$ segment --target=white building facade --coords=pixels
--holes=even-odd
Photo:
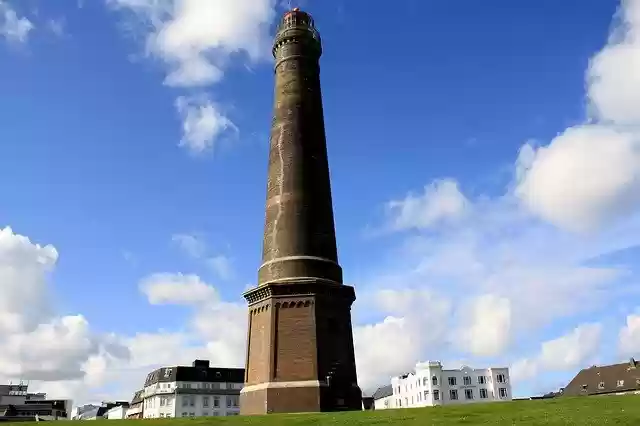
[[[107,411],[104,415],[105,418],[109,420],[118,420],[125,419],[126,417],[126,413],[128,409],[128,406],[123,405],[119,405],[112,408]]]
[[[244,383],[244,369],[210,368],[208,361],[196,360],[192,367],[182,366],[161,368],[149,374],[142,392],[142,418],[149,418],[220,416],[239,415],[239,395]]]
[[[396,408],[404,408],[486,402],[508,401],[512,400],[509,372],[509,368],[496,368],[474,369],[467,366],[452,370],[443,369],[442,364],[436,360],[417,364],[415,372],[392,378],[391,383],[391,396],[386,392],[381,392],[382,398],[374,403],[375,409]]]

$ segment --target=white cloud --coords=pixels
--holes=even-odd
[[[640,6],[636,0],[625,0],[621,2],[620,21],[614,30],[607,45],[593,57],[586,73],[587,95],[591,113],[590,122],[567,129],[559,135],[546,147],[534,148],[530,146],[524,147],[519,160],[520,170],[516,193],[533,212],[563,228],[581,232],[592,231],[609,221],[628,215],[640,206],[640,116],[635,107],[640,100]]]
[[[534,219],[519,207],[516,198],[508,192],[502,197],[481,197],[475,201],[465,198],[465,213],[446,225],[427,228],[407,239],[404,245],[390,253],[390,262],[371,271],[372,280],[358,283],[358,300],[355,307],[356,318],[365,304],[368,317],[360,320],[355,330],[359,374],[365,387],[386,384],[388,377],[410,370],[418,361],[466,358],[468,364],[482,366],[489,362],[504,364],[513,359],[515,350],[530,342],[545,339],[547,330],[558,320],[570,321],[579,316],[597,314],[602,308],[640,289],[632,283],[620,285],[631,273],[623,264],[612,266],[593,266],[589,262],[601,255],[640,243],[640,229],[629,223],[622,232],[624,238],[606,232],[590,237],[565,232]],[[372,307],[371,294],[384,295],[385,304],[379,301]],[[387,316],[371,324],[372,311]],[[539,362],[529,359],[522,365],[538,368]],[[432,302],[420,302],[420,294],[430,294]],[[545,354],[555,346],[546,345]],[[429,343],[422,343],[426,335]]]
[[[255,61],[268,58],[270,41],[269,27],[275,16],[275,0],[220,0],[212,1],[190,0],[106,0],[108,5],[117,10],[130,12],[134,17],[133,27],[144,35],[147,54],[164,62],[169,70],[164,84],[175,87],[201,88],[220,81],[223,77],[226,66],[238,53],[244,53],[248,59]],[[215,141],[229,131],[238,131],[237,127],[223,112],[222,108],[202,94],[194,97],[178,97],[175,104],[182,121],[183,135],[180,145],[196,155],[214,148]]]
[[[9,41],[23,43],[27,41],[29,34],[35,27],[33,23],[28,18],[19,16],[16,11],[12,8],[10,4],[5,1],[0,0],[0,35]]]
[[[508,298],[498,296],[491,294],[485,294],[477,297],[469,302],[469,309],[463,309],[463,315],[470,314],[465,318],[464,325],[457,332],[461,338],[457,342],[461,350],[478,356],[492,356],[502,354],[508,348],[511,338],[511,321],[512,317],[511,302]]]
[[[215,141],[229,130],[237,131],[236,127],[226,116],[222,114],[219,107],[207,98],[203,97],[184,97],[182,96],[177,98],[175,105],[183,123],[182,127],[183,135],[179,145],[185,148],[193,154],[200,154],[206,151],[213,149]]]
[[[627,315],[625,326],[621,330],[619,334],[619,352],[624,356],[631,356],[636,358],[640,356],[640,314]]]
[[[139,282],[140,289],[151,305],[188,305],[192,310],[186,329],[177,332],[162,330],[138,333],[132,336],[95,333],[83,315],[57,316],[51,301],[55,299],[50,291],[49,276],[54,269],[58,258],[58,253],[54,246],[34,244],[27,237],[16,234],[11,228],[0,229],[0,309],[0,381],[23,379],[31,380],[30,390],[49,392],[51,397],[74,399],[76,404],[116,398],[128,398],[140,387],[149,371],[164,365],[185,365],[198,358],[209,359],[215,366],[242,366],[244,362],[247,311],[244,304],[222,302],[215,288],[195,275],[175,273],[152,274]]]
[[[519,167],[527,170],[523,178],[519,183],[516,192],[530,209],[545,219],[567,229],[578,231],[587,231],[595,229],[608,220],[633,211],[640,204],[640,132],[623,131],[610,126],[598,125],[583,125],[570,128],[553,140],[549,146],[538,148],[531,159],[530,154],[533,149],[530,145],[524,147],[519,158]]]
[[[180,273],[175,274],[169,273],[156,273],[144,279],[140,282],[140,290],[147,296],[149,303],[154,305],[171,304],[189,305],[215,302],[218,298],[215,289],[204,282],[196,275],[184,275]]]
[[[102,358],[106,363],[111,360],[128,358],[128,351],[109,336],[92,332],[86,319],[81,315],[57,316],[52,304],[48,277],[55,267],[58,257],[58,251],[51,245],[41,246],[30,241],[27,237],[15,233],[8,227],[0,230],[0,325],[0,375],[1,379],[20,378],[40,382],[61,381],[81,381],[92,377],[96,363]]]
[[[440,346],[446,341],[448,320],[451,313],[451,307],[448,300],[438,297],[429,290],[409,289],[383,289],[368,295],[361,292],[358,297],[367,304],[367,310],[377,310],[381,313],[387,315],[381,322],[354,326],[354,341],[359,384],[365,392],[370,393],[379,385],[388,383],[390,377],[411,370],[418,359],[432,348]]]
[[[146,23],[148,53],[166,61],[170,71],[165,83],[169,85],[190,87],[207,85],[218,81],[222,78],[223,70],[231,54],[244,51],[252,61],[268,56],[270,42],[269,27],[275,16],[275,0],[221,0],[204,2],[199,0],[107,0],[108,4],[120,9],[127,9],[133,12]]]
[[[566,335],[542,343],[540,351],[535,357],[521,359],[513,363],[511,375],[516,382],[530,379],[539,374],[546,371],[566,371],[575,372],[576,369],[582,368],[599,352],[602,333],[602,325],[598,323],[581,324]]]
[[[467,200],[459,189],[457,181],[450,179],[437,180],[425,187],[422,195],[416,196],[410,193],[402,200],[389,201],[386,206],[388,212],[391,217],[391,228],[395,230],[412,229],[424,229],[458,218],[464,213],[467,206]]]

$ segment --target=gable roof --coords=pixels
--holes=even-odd
[[[581,370],[564,389],[561,395],[566,396],[592,395],[633,391],[640,390],[640,363],[632,358],[629,362],[603,366],[594,366]]]
[[[387,385],[377,389],[372,396],[373,399],[376,400],[384,398],[392,395],[393,393],[392,385]]]

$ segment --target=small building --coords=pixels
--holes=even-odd
[[[393,396],[393,389],[391,384],[390,384],[377,389],[372,396],[374,401],[374,410],[385,409],[392,408],[393,404],[392,402]]]
[[[126,418],[126,413],[129,407],[129,403],[124,403],[126,404],[118,405],[107,410],[103,417],[109,420],[121,420]]]
[[[144,390],[140,390],[135,393],[129,406],[125,414],[127,419],[139,419],[143,418],[143,404],[144,400],[143,396],[144,394]]]
[[[0,385],[0,421],[32,421],[38,418],[42,420],[66,420],[70,418],[71,410],[71,400],[57,400],[47,399],[46,393],[28,393],[28,383],[22,382],[18,384]]]
[[[580,396],[603,395],[640,394],[640,363],[632,357],[628,362],[610,365],[600,366],[593,366],[581,370],[570,382],[563,390],[562,396]]]
[[[404,408],[485,402],[508,401],[512,400],[509,369],[505,367],[496,367],[480,369],[474,369],[467,366],[452,370],[443,369],[442,364],[436,360],[423,363],[417,363],[415,371],[391,379],[391,396],[387,387],[380,388],[375,404],[376,409],[395,408]]]
[[[76,420],[93,420],[110,419],[108,415],[113,409],[113,419],[117,419],[118,414],[120,411],[120,409],[125,410],[129,405],[129,401],[103,401],[100,406],[90,405],[81,413],[77,416]]]
[[[244,385],[244,368],[222,368],[210,367],[208,360],[195,360],[191,366],[176,366],[160,368],[148,374],[142,392],[142,418],[149,418],[220,416],[230,416],[239,414],[239,399],[240,391]]]

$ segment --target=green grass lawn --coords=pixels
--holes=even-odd
[[[245,417],[241,416],[229,417],[215,417],[184,419],[177,418],[171,419],[137,420],[106,421],[114,426],[127,426],[132,423],[148,422],[160,426],[187,426],[212,425],[229,426],[242,425],[263,426],[360,425],[375,425],[379,426],[392,425],[417,426],[436,425],[589,425],[627,425],[640,426],[640,394],[627,396],[614,396],[567,398],[562,398],[547,400],[523,401],[440,407],[319,414],[278,415]]]
[[[390,425],[419,426],[438,425],[616,425],[627,425],[640,426],[640,394],[639,395],[614,396],[567,398],[531,401],[521,401],[440,407],[318,414],[299,414],[255,416],[209,417],[136,420],[103,420],[107,425],[120,426],[139,426],[141,422],[162,426],[238,426],[242,425],[263,426],[331,426],[346,425],[350,426],[367,425],[385,426]],[[26,423],[0,423],[6,425],[23,425]]]

